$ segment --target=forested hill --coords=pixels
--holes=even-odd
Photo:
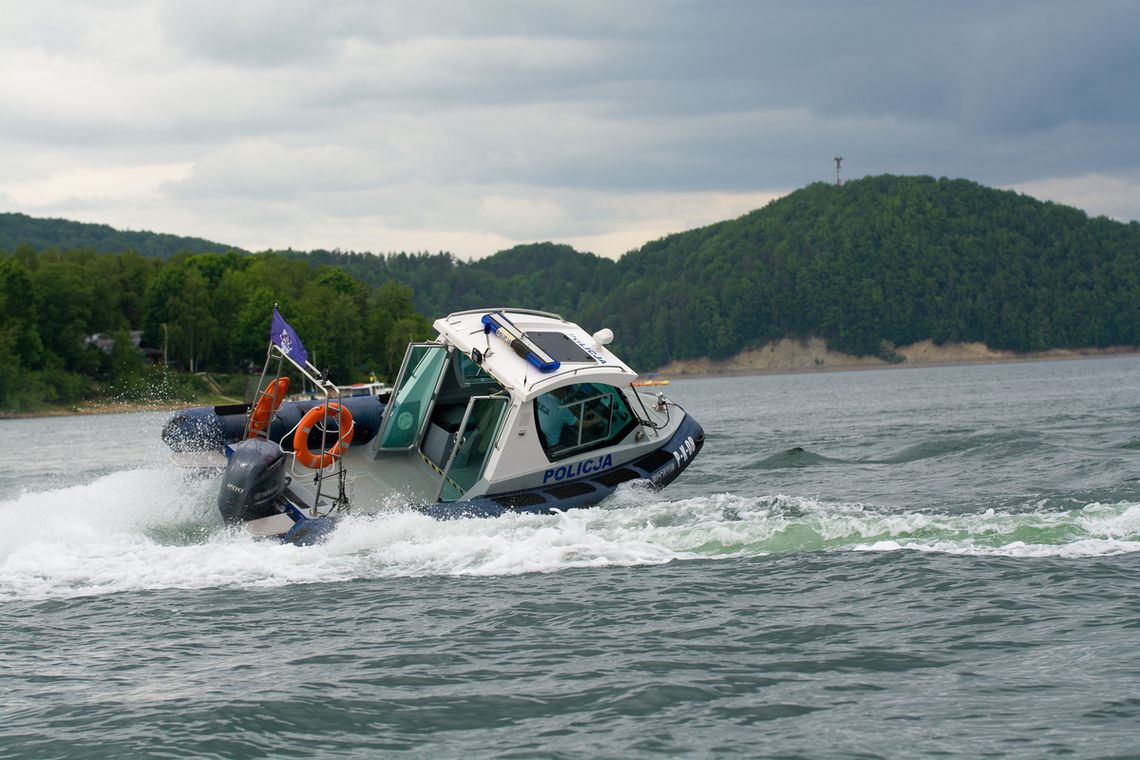
[[[15,252],[22,244],[37,250],[57,249],[61,251],[77,249],[89,249],[101,253],[118,253],[132,250],[146,257],[169,258],[181,252],[203,253],[208,252],[245,252],[238,248],[194,237],[187,237],[144,231],[121,231],[104,224],[83,223],[59,219],[41,219],[18,213],[0,213],[0,251]]]
[[[641,367],[658,366],[670,360],[703,356],[721,358],[778,337],[819,335],[833,348],[855,354],[891,354],[892,347],[930,338],[936,341],[981,341],[993,348],[1023,351],[1057,348],[1140,344],[1140,223],[1123,224],[1102,217],[1090,219],[1082,211],[961,180],[882,176],[848,182],[842,188],[820,183],[808,186],[738,219],[656,240],[622,258],[605,290],[577,315],[587,324],[612,326],[624,351]]]
[[[307,260],[314,264],[336,266],[374,287],[393,280],[412,289],[416,309],[431,318],[458,310],[500,305],[547,310],[569,316],[579,314],[611,289],[618,264],[612,260],[574,250],[570,246],[546,242],[515,246],[486,258],[469,262],[459,260],[449,253],[400,253],[384,255],[319,250],[306,253],[290,251],[276,253],[287,258]]]
[[[980,341],[994,348],[1021,351],[1140,343],[1140,224],[1088,218],[1083,211],[963,180],[883,176],[850,181],[842,187],[821,183],[810,185],[741,218],[655,240],[615,262],[549,243],[517,247],[474,262],[462,262],[447,254],[373,255],[314,252],[316,262],[335,265],[374,285],[393,279],[412,288],[418,311],[435,316],[457,309],[506,304],[558,311],[592,329],[610,325],[618,336],[615,347],[636,366],[649,369],[672,360],[705,356],[723,358],[775,338],[821,336],[837,351],[890,357],[894,347],[929,338],[937,341]]]
[[[245,255],[199,240],[214,252],[166,257],[172,250],[200,250],[192,238],[116,232],[107,227],[49,220],[61,230],[56,240],[0,237],[0,406],[30,405],[35,395],[67,401],[82,393],[88,377],[117,377],[113,360],[92,345],[90,336],[142,330],[144,342],[163,349],[172,367],[228,371],[262,363],[271,306],[277,302],[340,382],[393,373],[408,339],[425,336],[434,317],[465,308],[519,306],[560,312],[592,331],[607,325],[616,331],[615,349],[635,367],[649,370],[674,360],[707,356],[720,359],[783,337],[822,336],[834,350],[891,357],[895,347],[922,340],[982,342],[994,349],[1022,350],[1140,344],[1140,224],[1090,218],[1079,210],[960,180],[882,176],[835,185],[813,184],[737,219],[662,238],[613,261],[550,242],[519,246],[470,263],[446,253],[377,255],[322,251]],[[45,220],[0,214],[0,234]],[[126,236],[99,241],[95,230]],[[68,228],[86,236],[66,238]]]

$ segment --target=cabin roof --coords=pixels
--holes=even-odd
[[[579,326],[554,314],[520,309],[496,308],[458,312],[436,320],[433,325],[443,341],[457,348],[470,358],[474,349],[483,356],[482,367],[518,400],[527,401],[554,388],[577,383],[592,382],[617,386],[627,385],[637,379],[639,375]],[[552,372],[543,372],[515,352],[509,344],[496,335],[485,333],[482,317],[502,313],[516,328],[534,338],[540,337],[548,345],[557,345],[560,340],[565,342],[567,350],[554,357],[560,361],[560,366]]]

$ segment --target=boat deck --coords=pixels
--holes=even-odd
[[[389,508],[435,502],[442,478],[422,458],[418,450],[407,452],[384,452],[374,461],[368,453],[366,460],[353,462],[349,468],[356,476],[354,487],[354,503],[367,510],[379,507]]]

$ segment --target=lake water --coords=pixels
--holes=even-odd
[[[200,757],[916,757],[1135,757],[1140,716],[1140,359],[1084,361],[708,379],[676,381],[666,390],[705,425],[707,444],[693,465],[663,493],[625,485],[599,508],[560,515],[438,522],[407,511],[351,520],[322,545],[302,548],[257,542],[223,528],[214,508],[219,479],[177,465],[157,437],[165,413],[0,422],[0,758]]]

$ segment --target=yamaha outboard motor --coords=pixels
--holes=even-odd
[[[226,523],[232,524],[278,514],[276,505],[284,489],[286,481],[286,458],[277,444],[260,438],[252,438],[235,445],[224,476],[218,499],[219,509]]]

